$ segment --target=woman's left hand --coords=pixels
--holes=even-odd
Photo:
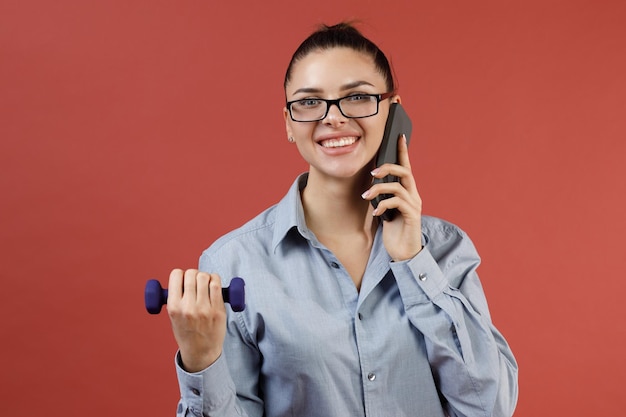
[[[384,221],[383,228],[383,242],[393,261],[401,261],[411,259],[422,250],[421,221],[422,201],[417,189],[410,164],[406,139],[404,134],[398,142],[398,164],[385,164],[372,171],[372,175],[376,178],[382,178],[389,174],[399,178],[399,182],[379,183],[372,186],[362,197],[369,201],[381,194],[389,194],[393,196],[381,201],[373,212],[373,215],[379,216],[387,210],[396,208],[399,212],[392,221]]]

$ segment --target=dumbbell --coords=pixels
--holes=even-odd
[[[147,311],[151,314],[159,314],[163,305],[167,303],[168,293],[168,289],[163,289],[159,281],[155,279],[152,279],[147,281],[145,288],[145,304]],[[245,283],[243,279],[235,276],[231,281],[229,286],[222,289],[222,295],[225,302],[230,303],[232,310],[236,312],[244,311],[245,307],[245,292],[244,287]]]

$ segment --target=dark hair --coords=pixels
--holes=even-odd
[[[302,42],[293,55],[286,72],[284,83],[285,88],[290,80],[294,64],[312,52],[319,50],[325,50],[337,47],[346,47],[365,54],[371,56],[377,69],[384,77],[386,81],[387,91],[392,92],[396,90],[396,86],[391,67],[387,58],[377,45],[364,36],[351,23],[343,22],[332,26],[321,25],[318,30],[314,32]]]

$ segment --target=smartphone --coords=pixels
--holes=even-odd
[[[412,123],[410,119],[403,108],[400,103],[392,103],[390,107],[389,113],[384,132],[383,139],[376,158],[376,168],[386,163],[398,164],[398,141],[402,134],[406,135],[407,145],[409,143],[412,130]],[[399,177],[388,175],[380,179],[374,177],[373,184],[397,181]],[[397,213],[397,209],[388,209],[380,216],[384,220],[389,221],[393,219]],[[394,195],[390,194],[381,194],[371,201],[375,209],[381,201]]]

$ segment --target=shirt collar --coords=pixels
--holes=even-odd
[[[288,192],[276,206],[275,217],[275,227],[273,236],[272,247],[274,251],[292,229],[296,228],[300,235],[307,239],[311,239],[311,233],[306,225],[301,197],[301,192],[307,184],[308,178],[308,173],[304,173],[299,175],[290,188]]]
[[[313,240],[314,236],[307,226],[304,215],[304,211],[301,198],[301,192],[307,184],[308,178],[308,172],[299,175],[293,183],[288,192],[276,206],[275,228],[273,235],[272,248],[275,253],[277,247],[285,238],[292,229],[296,228],[299,234],[307,240]],[[428,246],[429,241],[428,236],[422,230],[422,247]]]

